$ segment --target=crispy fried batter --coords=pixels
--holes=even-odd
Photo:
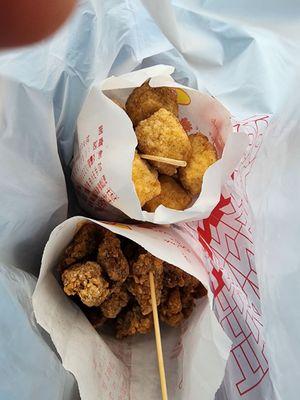
[[[199,282],[198,282],[197,286],[196,284],[193,290],[193,296],[196,300],[197,299],[201,298],[207,295],[207,291],[205,287]]]
[[[149,253],[145,253],[147,254],[142,254],[138,257],[137,261],[133,263],[132,268],[132,274],[128,280],[126,281],[128,290],[134,295],[141,308],[141,311],[143,315],[149,314],[152,310],[151,301],[150,282],[149,277],[149,272],[152,271],[154,275],[155,283],[157,304],[160,305],[160,300],[162,287],[163,275],[163,262]]]
[[[186,167],[179,168],[179,177],[182,184],[185,189],[189,191],[195,196],[201,192],[203,176],[208,167],[214,163],[217,159],[217,154],[215,149],[213,145],[208,141],[207,137],[200,133],[196,133],[189,136],[190,141],[192,149],[192,151],[187,163]]]
[[[146,253],[146,250],[136,243],[129,239],[122,236],[121,241],[121,246],[123,253],[127,260],[128,260],[132,263],[137,260],[138,256],[143,253]]]
[[[182,311],[182,305],[180,296],[180,292],[178,287],[169,290],[168,295],[165,302],[160,305],[159,310],[159,315],[161,320],[171,326],[177,326],[181,323],[184,318]]]
[[[121,248],[120,241],[117,236],[113,233],[107,230],[105,233],[103,241],[100,244],[98,248],[97,262],[103,267],[109,277],[113,281],[124,282],[129,274],[129,266],[127,261],[123,254]]]
[[[103,234],[103,229],[99,226],[95,224],[87,223],[82,226],[76,234],[73,239],[70,245],[66,248],[65,252],[65,256],[60,265],[61,271],[62,271],[70,265],[92,255],[96,251],[98,242]]]
[[[109,318],[114,318],[118,315],[122,308],[126,306],[129,300],[129,296],[125,286],[123,284],[123,286],[116,288],[112,294],[103,302],[100,308],[104,317]]]
[[[143,334],[147,333],[151,331],[153,325],[153,321],[152,314],[144,315],[141,312],[140,307],[136,306],[131,310],[127,311],[124,315],[120,315],[117,317],[116,328],[116,337],[120,339],[125,337],[134,335],[138,333],[142,333]]]
[[[157,171],[149,167],[148,163],[141,159],[139,155],[136,152],[133,163],[132,174],[132,178],[135,188],[137,195],[142,206],[148,201],[159,194],[161,190],[161,187],[159,182],[158,177]]]
[[[98,306],[107,298],[110,292],[108,283],[102,276],[101,266],[95,262],[89,261],[83,264],[78,263],[73,265],[64,271],[62,275],[62,280],[65,293],[69,296],[78,295],[83,303],[89,307]]]
[[[183,287],[180,290],[181,299],[182,303],[182,311],[185,319],[187,319],[191,314],[195,306],[195,302],[194,299],[197,299],[202,297],[206,295],[208,293],[207,292],[204,286],[195,278],[191,276],[192,280]]]
[[[149,253],[143,248],[130,240],[125,238],[119,239],[114,233],[92,224],[87,224],[77,233],[68,248],[68,255],[74,259],[81,256],[83,261],[66,267],[61,276],[64,291],[67,295],[72,296],[75,303],[80,307],[94,327],[98,329],[108,320],[114,321],[117,337],[120,338],[133,335],[137,333],[146,333],[151,330],[153,323],[149,272],[153,271],[156,288],[156,295],[160,320],[171,326],[177,326],[192,313],[196,299],[206,295],[206,290],[199,281],[179,268],[162,261]],[[98,262],[92,261],[97,258]]]
[[[138,141],[138,149],[144,154],[153,155],[187,161],[191,151],[191,145],[187,135],[179,121],[172,113],[163,108],[161,108],[150,117],[140,122],[136,128],[136,134]],[[172,176],[177,172],[177,167],[163,163],[151,161],[150,163],[155,166],[160,173]]]
[[[193,289],[190,285],[183,287],[180,291],[182,306],[182,312],[184,316],[185,319],[187,319],[191,314],[195,305],[193,294]]]
[[[186,209],[192,200],[192,196],[181,187],[181,185],[176,182],[176,180],[171,177],[164,175],[160,175],[159,179],[161,186],[161,193],[146,203],[143,208],[149,212],[154,212],[159,205],[163,205],[166,207],[177,210],[182,210]]]
[[[177,286],[182,287],[189,283],[192,277],[184,271],[177,267],[165,262],[164,265],[164,274],[163,285],[168,288],[173,288]]]
[[[100,328],[104,325],[107,320],[107,318],[103,316],[100,307],[87,307],[83,309],[83,310],[86,316],[95,329],[99,329]]]
[[[128,98],[126,104],[126,109],[127,113],[135,126],[141,121],[149,117],[161,108],[165,108],[166,109],[176,116],[178,116],[178,112],[177,95],[176,90],[171,88],[166,87],[154,88],[150,87],[148,81],[142,84],[144,85],[134,89]]]

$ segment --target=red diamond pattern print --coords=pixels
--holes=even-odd
[[[196,235],[206,254],[204,262],[210,277],[211,288],[214,295],[214,310],[221,325],[232,341],[231,353],[227,364],[224,385],[227,377],[232,387],[231,400],[243,397],[247,394],[247,398],[255,400],[259,390],[259,386],[265,379],[269,379],[268,372],[268,363],[264,353],[265,347],[262,331],[259,290],[255,266],[254,248],[252,234],[253,230],[251,217],[251,213],[245,188],[247,179],[261,144],[264,132],[268,125],[270,117],[266,116],[254,117],[235,124],[234,128],[236,132],[244,132],[248,134],[250,143],[241,161],[232,175],[231,180],[223,189],[220,201],[211,214],[208,219],[195,223],[184,224],[186,231],[191,235]],[[248,396],[252,393],[252,397]]]

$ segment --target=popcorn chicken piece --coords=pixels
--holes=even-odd
[[[185,286],[180,289],[180,293],[182,305],[182,312],[184,316],[185,319],[189,318],[195,306],[195,302],[194,299],[197,299],[206,295],[207,293],[206,289],[205,288],[197,279],[193,277],[193,279],[191,283]]]
[[[187,192],[171,177],[164,175],[159,176],[159,180],[161,187],[161,193],[157,196],[150,200],[144,205],[143,209],[149,212],[154,212],[159,205],[163,205],[169,208],[179,210],[184,210],[188,207],[192,200],[192,196]]]
[[[100,307],[84,307],[83,309],[82,304],[80,307],[88,319],[89,321],[95,329],[99,329],[100,328],[104,325],[107,320],[107,319],[102,313]]]
[[[106,272],[109,278],[113,281],[124,282],[129,274],[129,266],[127,261],[121,249],[121,244],[119,238],[113,233],[107,230],[106,229],[103,240],[100,244],[98,248],[97,262],[101,265]]]
[[[126,306],[129,300],[129,296],[125,286],[120,286],[122,287],[117,287],[113,292],[100,306],[103,316],[107,318],[114,318],[118,315],[122,308]]]
[[[136,191],[137,195],[142,206],[148,201],[159,194],[161,190],[161,187],[158,178],[157,170],[151,169],[145,161],[141,159],[139,155],[136,153],[134,158],[132,172],[132,178]]]
[[[110,292],[108,283],[102,276],[101,266],[95,262],[88,261],[88,262],[82,264],[78,263],[73,265],[64,271],[62,275],[63,288],[65,293],[69,296],[78,295],[83,303],[89,307],[98,306],[107,298]]]
[[[136,306],[131,310],[127,311],[124,315],[120,315],[117,317],[116,328],[116,337],[120,339],[125,337],[134,335],[138,333],[144,334],[150,332],[152,328],[153,324],[153,319],[152,314],[144,315],[141,312],[140,307]]]
[[[173,288],[177,286],[182,287],[190,283],[192,276],[188,274],[184,271],[177,267],[165,262],[164,265],[164,272],[163,285],[168,288]]]
[[[83,225],[75,235],[72,241],[65,251],[65,256],[60,265],[61,271],[70,265],[92,255],[96,252],[98,243],[103,235],[103,228],[95,224],[89,223]]]
[[[159,305],[160,303],[161,294],[163,278],[163,261],[155,257],[149,253],[145,253],[140,255],[137,260],[132,266],[132,273],[130,277],[126,282],[128,291],[134,295],[136,299],[140,306],[142,314],[145,315],[149,314],[152,311],[150,285],[149,272],[152,271],[154,276],[156,293],[157,304]]]
[[[191,145],[187,135],[179,121],[172,113],[163,108],[161,108],[150,117],[140,122],[136,128],[136,134],[138,141],[138,147],[141,153],[145,154],[171,158],[173,159],[187,161],[191,151]],[[150,161],[150,162],[160,173],[171,176],[175,174],[177,170],[177,166],[170,165],[165,163]]]
[[[183,321],[184,317],[182,310],[182,305],[180,296],[180,292],[178,287],[169,290],[168,295],[164,303],[161,304],[159,308],[159,316],[161,320],[171,326],[177,326]]]
[[[176,116],[178,116],[177,94],[175,89],[166,87],[152,88],[147,81],[141,86],[134,89],[128,98],[126,104],[126,109],[127,113],[135,126],[141,121],[149,117],[161,108],[165,108],[166,109]]]
[[[122,237],[121,240],[121,246],[123,253],[127,260],[129,260],[131,264],[135,261],[136,261],[140,254],[148,252],[146,250],[136,243],[128,238]]]
[[[184,188],[194,195],[197,195],[201,192],[203,176],[208,167],[214,163],[217,159],[217,154],[215,149],[213,145],[208,140],[206,136],[200,133],[196,133],[189,136],[190,144],[191,142],[192,151],[189,158],[187,162],[187,166],[179,168],[179,178]]]

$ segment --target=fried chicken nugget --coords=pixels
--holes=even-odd
[[[190,156],[187,162],[187,166],[179,168],[179,178],[184,188],[194,195],[197,195],[201,192],[203,176],[208,167],[214,163],[217,159],[217,154],[215,149],[213,145],[208,140],[206,136],[200,133],[196,133],[189,136],[190,144],[191,142],[192,151]]]
[[[72,241],[65,251],[65,256],[59,266],[62,272],[66,268],[74,263],[79,261],[86,257],[92,255],[96,251],[98,243],[100,239],[103,234],[103,229],[99,226],[95,224],[87,223],[82,226],[79,230],[74,237]]]
[[[126,110],[128,115],[132,121],[134,126],[135,126],[141,121],[149,117],[161,108],[165,108],[166,109],[176,116],[178,116],[178,110],[177,95],[176,90],[171,88],[165,87],[154,88],[150,87],[148,81],[139,87],[134,89],[128,98],[126,104]]]
[[[64,271],[62,275],[62,279],[64,292],[69,296],[78,295],[83,303],[89,307],[98,306],[110,295],[109,284],[102,276],[101,266],[95,262],[88,261],[88,262],[82,264],[78,263],[73,265]]]
[[[154,275],[156,294],[156,298],[158,306],[160,303],[163,279],[163,261],[162,261],[149,253],[140,254],[136,262],[133,263],[132,268],[132,273],[130,277],[126,282],[128,291],[134,295],[141,308],[142,315],[147,315],[152,311],[150,285],[149,272],[152,271]]]
[[[120,286],[122,287],[117,287],[113,292],[100,306],[103,316],[107,318],[114,318],[118,315],[122,308],[124,308],[127,304],[129,300],[129,296],[127,290],[125,286]]]
[[[166,207],[177,210],[182,210],[186,209],[192,200],[192,196],[181,187],[181,185],[176,182],[176,180],[171,177],[164,175],[160,175],[159,179],[161,187],[161,193],[149,201],[144,205],[143,209],[149,212],[154,212],[159,205],[163,205]]]
[[[136,134],[138,141],[138,147],[141,153],[145,154],[171,158],[173,159],[187,161],[191,151],[191,145],[187,135],[179,121],[172,113],[162,107],[150,117],[140,122],[136,128]],[[150,162],[160,173],[171,176],[175,174],[177,170],[177,166],[170,165],[165,163],[150,161]]]
[[[150,332],[152,328],[153,324],[153,319],[152,314],[144,315],[142,314],[139,306],[135,306],[132,310],[127,311],[124,315],[118,315],[116,323],[116,337],[119,339],[139,333],[144,334]]]
[[[148,201],[159,194],[161,190],[160,181],[159,183],[157,171],[151,169],[145,161],[141,159],[139,155],[135,153],[133,164],[132,173],[132,178],[135,188],[138,197],[141,205],[142,206]]]
[[[129,266],[127,260],[124,255],[121,249],[121,244],[120,240],[114,233],[107,230],[104,235],[104,237],[98,248],[97,261],[105,271],[109,277],[112,281],[123,282],[125,281],[129,273]]]
[[[161,320],[169,325],[174,327],[179,325],[183,321],[184,317],[182,310],[182,306],[179,288],[177,286],[176,288],[169,290],[166,300],[160,305],[159,310],[159,315]]]

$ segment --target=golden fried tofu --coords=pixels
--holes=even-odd
[[[214,163],[217,159],[217,154],[213,144],[211,144],[206,136],[200,133],[196,133],[189,136],[190,141],[192,149],[190,156],[187,162],[187,166],[179,168],[179,178],[184,188],[194,195],[197,195],[201,192],[203,176],[208,167]]]
[[[141,159],[139,155],[135,153],[132,170],[132,178],[135,188],[137,195],[142,206],[148,201],[159,194],[161,190],[160,183],[159,183],[157,171],[151,169],[145,161]]]
[[[172,113],[165,109],[162,108],[147,119],[140,122],[136,128],[136,134],[138,142],[138,147],[141,153],[145,154],[158,156],[180,160],[187,161],[191,151],[191,145],[187,135],[179,121]],[[160,173],[171,176],[175,174],[177,170],[177,166],[170,165],[162,162],[150,161],[150,162]]]
[[[133,263],[132,268],[132,273],[130,277],[126,282],[128,291],[135,297],[141,308],[142,315],[148,315],[152,310],[150,285],[149,272],[153,272],[155,282],[156,296],[157,303],[159,306],[160,302],[163,278],[163,263],[164,262],[147,252],[144,254],[140,254],[137,260]]]
[[[166,87],[153,88],[149,86],[148,81],[139,87],[134,89],[128,98],[126,104],[126,110],[128,115],[132,121],[134,126],[138,125],[139,122],[149,117],[161,108],[165,108],[166,109],[176,116],[178,116],[178,111],[177,94],[175,89]]]
[[[120,286],[122,287],[117,287],[113,292],[100,306],[103,316],[107,318],[114,318],[118,315],[122,308],[126,306],[129,300],[129,296],[127,290],[125,286]]]
[[[188,207],[192,200],[192,196],[182,188],[180,184],[176,180],[171,177],[164,175],[160,175],[159,179],[161,186],[161,193],[149,201],[144,205],[143,209],[149,212],[154,212],[159,205],[163,205],[166,207],[177,210],[183,210]]]
[[[127,260],[124,255],[121,249],[121,243],[119,238],[114,233],[107,230],[104,235],[104,237],[98,248],[97,262],[104,269],[108,276],[112,281],[123,282],[125,281],[129,273],[129,266]]]
[[[127,311],[124,315],[118,315],[116,323],[116,337],[120,339],[125,337],[134,335],[138,333],[144,334],[150,332],[152,328],[153,324],[153,319],[152,314],[144,315],[142,314],[139,306],[135,306],[132,310]]]
[[[89,307],[98,306],[110,295],[109,284],[103,277],[100,265],[95,262],[89,261],[82,264],[78,263],[73,265],[64,271],[62,275],[63,288],[65,293],[69,296],[78,295],[83,303]]]

